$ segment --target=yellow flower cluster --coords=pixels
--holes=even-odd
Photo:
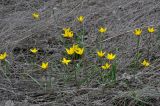
[[[43,69],[44,70],[48,69],[48,64],[50,63],[46,62],[42,62],[40,66],[42,70]],[[36,47],[32,48],[31,47],[30,52],[32,52],[33,54],[37,54],[38,52],[38,48],[34,48]]]
[[[133,33],[135,34],[133,35],[140,36],[141,36],[142,32],[142,29],[138,28],[136,29],[135,29]],[[150,66],[150,62],[145,59],[144,58],[143,62],[141,62],[142,65],[146,67]],[[155,32],[155,28],[153,26],[149,26],[147,29],[148,32],[150,33],[154,33]]]
[[[109,52],[106,56],[106,58],[110,61],[115,59],[116,58],[116,54],[110,53]],[[97,51],[98,58],[99,57],[101,58],[105,56],[106,52],[104,52],[101,50],[99,51]],[[105,70],[110,68],[111,64],[107,63],[106,64],[101,66],[101,68]]]
[[[65,48],[67,54],[70,55],[76,54],[81,55],[83,55],[84,51],[84,48],[79,47],[79,45],[75,44],[73,44],[72,47],[69,48]],[[73,31],[69,28],[63,28],[64,33],[63,34],[62,33],[63,37],[68,38],[72,38],[74,35]],[[109,52],[106,56],[106,58],[110,61],[115,59],[116,58],[116,54],[110,53]],[[134,35],[139,36],[142,34],[142,29],[140,28],[138,28],[133,31]],[[49,64],[48,62],[42,62],[40,66],[43,70],[46,70],[48,68]],[[98,58],[99,56],[100,58],[105,57],[106,52],[104,52],[101,50],[99,51],[97,51]],[[32,17],[35,19],[40,19],[40,15],[39,12],[34,12],[33,14],[32,12]],[[150,62],[145,59],[140,63],[144,66],[147,67],[150,65]],[[106,62],[105,64],[100,67],[105,70],[110,68],[111,64]],[[84,22],[85,17],[81,15],[77,17],[77,21],[81,23]],[[68,65],[71,61],[70,59],[63,58],[61,62],[64,64]],[[7,53],[5,52],[0,54],[0,60],[5,60],[7,56]],[[101,33],[105,33],[107,30],[107,28],[103,27],[99,27],[98,31]],[[148,27],[148,29],[147,29],[149,33],[154,33],[155,31],[154,27]],[[31,52],[34,54],[36,54],[38,52],[38,48],[31,48],[30,51]]]
[[[115,59],[116,55],[112,53],[108,53],[106,57],[108,60],[112,60]],[[99,57],[104,57],[106,52],[104,52],[101,50],[99,51],[97,51],[98,58]]]
[[[133,35],[140,36],[142,33],[142,29],[138,28],[136,29],[135,29],[133,33],[135,34]],[[147,29],[149,33],[154,33],[155,32],[155,28],[154,27],[150,27],[150,25]]]
[[[76,54],[81,55],[83,55],[84,51],[84,48],[80,48],[79,45],[75,44],[73,44],[72,47],[68,48],[65,48],[66,52],[68,55],[72,55],[76,53]],[[74,35],[73,30],[72,32],[70,28],[63,28],[64,33],[62,34],[64,38],[72,38]],[[64,57],[61,62],[64,64],[69,65],[67,64],[71,62],[71,60],[69,59],[67,59]],[[80,16],[78,17],[77,18],[77,19],[81,24],[84,20],[84,16]]]
[[[62,33],[63,37],[68,38],[72,38],[74,34],[73,35],[73,30],[72,32],[70,28],[63,28],[64,33],[63,35]]]
[[[108,53],[106,57],[109,61],[114,60],[116,58],[116,54],[110,53]],[[107,63],[104,65],[100,67],[105,70],[110,68],[111,64]]]
[[[81,55],[83,55],[84,51],[84,48],[80,48],[79,45],[75,44],[73,44],[72,47],[68,48],[66,48],[66,52],[68,55],[72,55],[76,53],[76,54]],[[66,58],[63,58],[62,63],[68,65],[69,62],[71,62],[71,60],[67,60]]]
[[[73,55],[75,53],[79,55],[83,55],[84,51],[84,48],[80,48],[79,45],[75,44],[73,44],[73,46],[68,49],[67,47],[66,50],[66,51],[68,55]]]

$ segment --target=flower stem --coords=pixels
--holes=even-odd
[[[147,57],[149,61],[150,59],[150,52],[151,44],[151,40],[150,40],[152,35],[151,32],[148,38],[148,44]]]
[[[84,45],[84,36],[85,32],[84,28],[84,24],[82,24],[82,28],[81,41],[83,47]]]
[[[103,40],[103,33],[101,33],[100,38],[100,42],[99,40],[100,46],[100,50],[102,50],[102,45],[101,41]]]
[[[78,89],[80,87],[77,76],[77,70],[79,74],[80,65],[79,67],[80,64],[78,63],[76,64],[75,73],[75,83]]]
[[[137,52],[139,55],[139,47],[140,41],[140,37],[138,37],[137,42]]]
[[[137,40],[137,47],[136,60],[137,65],[138,64],[139,52],[140,39],[140,37],[138,37]]]
[[[7,67],[7,63],[5,59],[4,61],[4,69],[2,69],[2,71],[4,75],[9,82],[11,82],[11,81],[7,75],[7,70],[8,72]],[[0,60],[0,65],[2,65],[2,62]],[[2,66],[2,68],[3,68],[3,67]],[[3,70],[4,70],[4,71],[3,72]]]

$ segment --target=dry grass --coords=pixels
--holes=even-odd
[[[0,0],[0,52],[6,51],[9,55],[6,60],[8,64],[7,77],[3,75],[4,70],[2,62],[0,66],[0,99],[2,106],[9,104],[14,104],[18,106],[35,104],[43,106],[101,106],[156,106],[160,105],[160,71],[160,24],[159,20],[160,12],[160,0],[81,0],[83,1],[77,0]],[[66,77],[65,68],[62,67],[59,61],[62,57],[64,46],[61,39],[62,29],[65,27],[71,27],[75,33],[81,29],[81,25],[74,19],[80,15],[86,16],[84,26],[86,30],[85,39],[85,47],[90,50],[86,54],[88,60],[83,64],[87,64],[81,70],[81,77],[78,78],[86,81],[78,90],[72,80],[68,82],[64,81],[64,77]],[[98,78],[96,75],[96,68],[93,62],[89,63],[88,61],[95,61],[95,52],[97,43],[102,43],[105,51],[117,53],[118,68],[117,77],[117,83],[113,85],[107,84],[105,85],[97,83]],[[130,65],[136,52],[136,47],[135,43],[137,37],[133,35],[133,29],[139,27],[143,29],[143,33],[140,46],[140,53],[142,53],[141,60],[147,57],[147,38],[148,34],[146,28],[151,25],[155,26],[156,32],[151,39],[152,46],[150,59],[152,66],[148,68],[144,68],[142,67],[136,68]],[[98,30],[96,29],[100,26],[106,26],[108,30],[103,41],[99,42],[95,42],[98,35]],[[34,65],[30,62],[35,56],[28,51],[32,47],[38,47],[40,50],[36,58],[36,64]],[[48,61],[50,64],[49,71],[41,71],[39,66],[42,61]],[[40,20],[34,20],[31,15],[35,10],[39,12],[41,17]],[[51,83],[48,84],[49,77],[51,77]],[[42,76],[46,78],[46,81],[42,80]],[[90,80],[85,80],[86,76],[90,78]]]

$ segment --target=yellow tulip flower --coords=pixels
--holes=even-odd
[[[0,60],[5,60],[7,56],[7,53],[5,52],[1,54],[0,55]]]
[[[62,35],[66,38],[72,38],[73,36],[73,32],[71,31],[67,32],[66,32]]]
[[[84,48],[77,48],[75,51],[77,54],[82,55],[84,51]]]
[[[101,49],[101,51],[97,51],[97,55],[100,57],[104,57],[105,53],[105,51],[104,53]]]
[[[100,27],[99,30],[100,33],[104,33],[108,30],[104,27]]]
[[[70,55],[74,54],[74,48],[70,47],[72,48],[67,49],[66,47],[66,50],[67,54]]]
[[[81,24],[84,20],[84,16],[81,16],[77,17],[77,19]]]
[[[46,69],[48,68],[48,62],[42,62],[41,67],[41,68],[45,70]]]
[[[72,48],[73,48],[75,52],[77,48],[78,48],[80,47],[76,44],[73,44]]]
[[[63,28],[64,33],[65,32],[67,32],[71,31],[70,28]]]
[[[33,14],[32,12],[32,17],[35,19],[39,19],[40,18],[40,14],[38,12],[34,12]]]
[[[76,44],[72,44],[74,45],[68,49],[66,47],[66,51],[68,55],[71,55],[75,53],[81,55],[83,54],[84,50],[84,48],[78,48],[80,47]]]
[[[63,58],[62,63],[68,65],[68,63],[70,63],[72,61],[65,58]]]
[[[155,31],[154,27],[148,27],[148,32],[150,33],[154,33]]]
[[[107,63],[104,65],[100,67],[105,70],[106,70],[110,68],[111,64]]]
[[[30,51],[35,54],[39,51],[38,50],[37,48],[31,48]]]
[[[134,33],[136,36],[140,36],[142,34],[142,30],[139,28],[138,28],[134,30]]]
[[[150,65],[149,61],[148,61],[144,59],[142,63],[141,64],[146,67],[148,67]]]
[[[62,33],[63,37],[68,38],[72,38],[74,34],[72,33],[74,32],[69,29],[71,28],[64,28],[63,31],[64,29],[64,33],[63,35]]]
[[[115,59],[116,55],[117,54],[109,53],[108,53],[106,57],[108,60],[112,60]]]

